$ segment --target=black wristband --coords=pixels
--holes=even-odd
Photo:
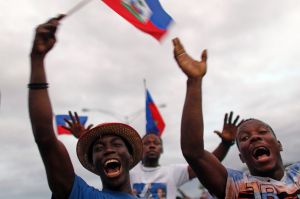
[[[229,147],[235,144],[235,141],[228,141],[222,140],[222,144],[226,146],[230,146]]]
[[[28,86],[29,89],[47,89],[48,87],[48,83],[29,83]]]

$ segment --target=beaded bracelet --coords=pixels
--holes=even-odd
[[[48,87],[48,83],[29,83],[28,86],[29,89],[47,89]]]

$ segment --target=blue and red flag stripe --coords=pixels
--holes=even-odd
[[[57,128],[57,132],[59,135],[62,134],[71,134],[71,132],[63,128],[63,126],[67,126],[67,124],[64,119],[71,120],[71,117],[70,116],[66,114],[67,115],[57,115],[55,116]],[[88,117],[86,116],[79,116],[80,123],[84,126],[87,121]]]
[[[161,136],[165,127],[165,124],[163,119],[157,107],[152,99],[152,98],[147,88],[146,90],[146,133],[148,134],[153,133],[159,136]]]
[[[160,40],[166,33],[172,23],[173,20],[163,8],[158,0],[103,0],[107,5],[121,16],[133,25],[142,31],[149,34],[158,40]]]

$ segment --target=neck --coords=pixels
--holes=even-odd
[[[125,183],[123,183],[119,184],[119,185],[107,183],[103,183],[103,189],[109,190],[111,191],[120,192],[127,193],[132,195],[132,191],[129,178],[128,177]]]
[[[154,160],[143,160],[142,163],[144,167],[158,167],[159,165],[159,164],[158,160],[152,161]]]
[[[251,174],[256,176],[267,177],[280,181],[284,175],[284,169],[283,165],[279,165],[279,166],[273,169],[274,170],[266,171],[252,171]]]

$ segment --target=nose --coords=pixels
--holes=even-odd
[[[154,142],[150,142],[152,143],[149,143],[149,148],[156,148],[156,144]]]
[[[254,134],[256,135],[252,135],[250,139],[250,143],[251,142],[261,141],[262,139],[261,135],[259,134]]]
[[[116,153],[116,151],[114,147],[110,145],[107,145],[104,150],[104,154],[107,155],[111,154]]]

